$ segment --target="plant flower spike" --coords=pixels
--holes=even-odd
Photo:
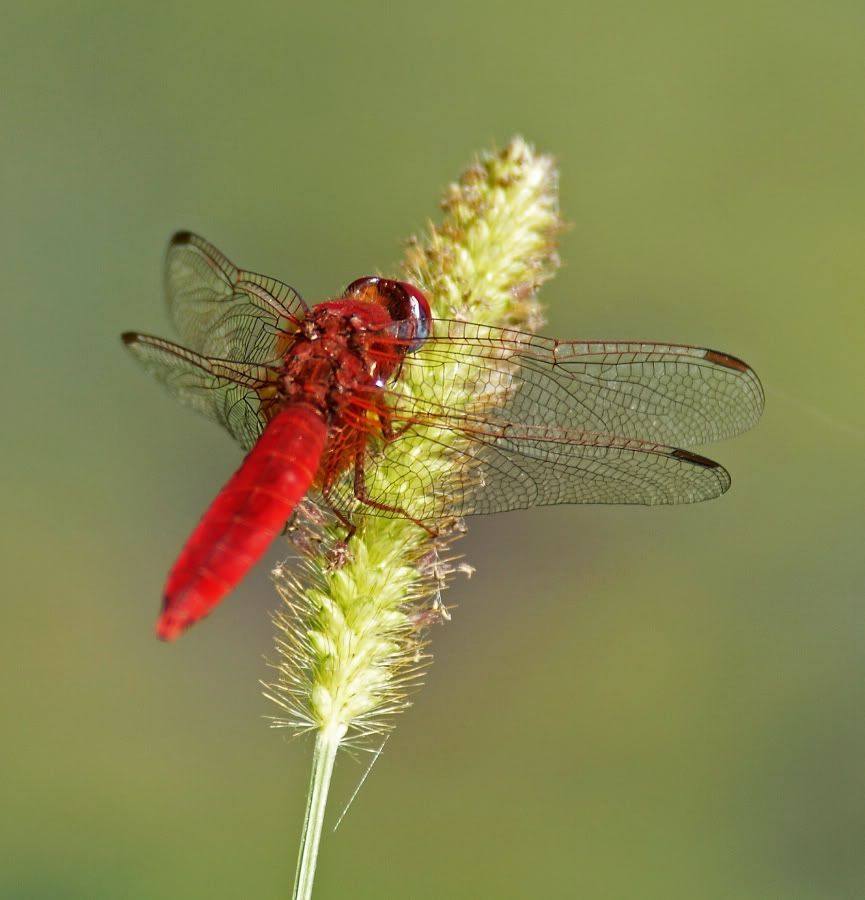
[[[221,423],[249,454],[199,521],[168,576],[156,633],[171,641],[212,610],[240,581],[291,519],[290,534],[303,559],[297,571],[275,573],[283,609],[276,615],[278,663],[268,694],[282,710],[274,724],[315,733],[313,768],[293,896],[310,897],[331,772],[340,746],[387,733],[429,661],[425,635],[430,623],[449,618],[440,591],[458,566],[446,554],[466,515],[561,503],[685,504],[719,497],[731,484],[725,468],[685,447],[732,436],[756,424],[764,399],[758,378],[744,362],[725,353],[691,346],[639,342],[559,341],[533,335],[541,320],[536,291],[557,269],[557,175],[553,162],[517,138],[502,151],[481,156],[445,194],[443,223],[411,242],[402,274],[357,278],[334,299],[309,307],[291,286],[238,268],[208,242],[186,231],[174,235],[167,254],[166,289],[170,314],[185,346],[133,332],[122,335],[129,350],[176,398]]]

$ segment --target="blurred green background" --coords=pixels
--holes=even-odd
[[[435,666],[337,832],[324,835],[317,898],[860,898],[865,892],[865,513],[863,355],[865,268],[865,7],[857,2],[470,4],[446,0],[432,4],[4,3],[0,61],[3,461],[2,788],[2,898],[283,898],[290,890],[310,759],[310,742],[268,731],[258,680],[267,676],[275,601],[264,564],[208,622],[171,647],[151,636],[164,576],[192,525],[241,456],[218,428],[172,403],[124,354],[117,335],[128,327],[168,334],[161,292],[162,252],[173,229],[197,229],[243,265],[286,279],[312,300],[332,295],[354,277],[399,261],[402,240],[435,213],[440,191],[478,151],[521,133],[561,162],[565,269],[544,291],[551,335],[660,339],[718,346],[752,362],[767,387],[767,412],[757,431],[707,451],[732,469],[734,490],[716,503],[680,509],[552,508],[475,521],[461,548],[479,572],[450,591],[455,621],[434,632]],[[367,762],[345,756],[339,765],[332,812],[346,803]]]

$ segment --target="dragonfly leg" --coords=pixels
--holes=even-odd
[[[357,526],[353,523],[351,519],[335,506],[330,506],[331,510],[336,517],[345,528],[346,528],[347,532],[341,542],[344,546],[347,543],[357,530]]]
[[[319,505],[306,501],[297,508],[283,530],[283,534],[303,553],[309,556],[315,556],[322,552],[326,539],[323,529],[329,520],[325,508],[346,528],[346,536],[333,543],[327,551],[330,568],[340,568],[351,556],[346,544],[357,529],[347,516],[331,503],[325,493],[323,504]]]
[[[379,418],[381,426],[381,433],[386,443],[390,443],[402,435],[411,428],[414,423],[410,422],[406,422],[397,428],[394,428],[392,420],[389,415],[380,414]]]
[[[352,522],[350,518],[335,505],[330,502],[327,493],[324,491],[324,499],[327,506],[332,513],[346,529],[346,535],[334,543],[327,552],[329,569],[340,569],[351,557],[351,552],[348,545],[351,538],[357,530],[357,526]]]
[[[370,498],[366,490],[364,475],[364,462],[363,451],[359,451],[355,457],[354,488],[354,496],[365,505],[378,510],[392,513],[407,519],[426,531],[432,537],[437,537],[439,533],[437,529],[410,515],[406,510],[401,507],[376,501]]]

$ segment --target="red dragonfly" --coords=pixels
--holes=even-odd
[[[169,312],[187,347],[135,332],[122,335],[130,351],[177,399],[221,423],[249,454],[203,515],[169,574],[156,634],[170,641],[211,611],[259,559],[312,487],[350,530],[355,514],[403,516],[434,532],[436,520],[556,503],[676,504],[712,499],[727,491],[731,478],[721,465],[679,446],[725,438],[752,427],[761,415],[764,394],[757,376],[744,362],[725,353],[690,346],[640,342],[561,341],[463,321],[433,320],[424,294],[406,282],[376,277],[358,278],[337,298],[309,308],[294,289],[272,278],[241,270],[201,237],[181,231],[168,247],[165,278]],[[420,439],[432,458],[447,456],[450,464],[438,469],[400,442]],[[447,379],[429,377],[438,367],[449,367]]]

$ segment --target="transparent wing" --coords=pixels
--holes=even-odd
[[[385,393],[395,424],[406,429],[404,436],[389,443],[370,441],[362,490],[357,492],[348,473],[335,487],[332,500],[343,510],[409,516],[420,521],[560,503],[678,504],[713,499],[728,489],[731,477],[719,464],[675,445],[694,444],[728,437],[753,426],[762,412],[763,392],[757,376],[745,363],[727,354],[693,346],[638,342],[564,342],[476,324],[438,321],[437,335],[403,360],[399,387]],[[357,501],[356,492],[387,508],[377,510]],[[428,440],[429,452],[422,450],[418,437]]]
[[[568,431],[597,433],[673,445],[691,445],[726,438],[753,427],[763,409],[763,390],[755,373],[740,360],[725,353],[691,346],[641,342],[567,342],[463,322],[437,321],[438,334],[405,359],[402,372],[407,391],[393,400],[398,416],[409,420],[435,418],[440,424],[459,429],[486,422],[520,424]],[[467,393],[475,399],[470,408],[454,410],[454,397]],[[450,367],[447,378],[430,378],[431,368]]]
[[[201,355],[228,360],[268,364],[280,358],[298,324],[308,313],[309,309],[294,289],[272,278],[238,269],[219,251],[205,240],[189,232],[179,232],[172,238],[167,252],[165,270],[165,287],[170,315],[184,342]]]
[[[220,423],[247,450],[252,447],[265,425],[263,406],[274,389],[269,387],[275,373],[264,366],[206,357],[162,339],[136,333],[126,333],[121,337],[128,348],[145,369],[161,383],[171,395],[185,405]]]
[[[345,477],[329,500],[344,511],[382,515],[406,515],[421,521],[567,503],[660,505],[694,503],[719,497],[730,487],[730,475],[719,464],[691,452],[657,444],[600,434],[564,432],[541,428],[512,426],[463,433],[461,441],[438,429],[424,427],[419,430],[431,443],[440,445],[442,453],[415,454],[407,466],[404,440],[417,441],[417,434],[401,437],[373,452],[365,472],[365,493],[371,501],[387,506],[383,511],[363,504],[354,495],[351,478]],[[449,461],[443,466],[437,461],[441,456]]]

